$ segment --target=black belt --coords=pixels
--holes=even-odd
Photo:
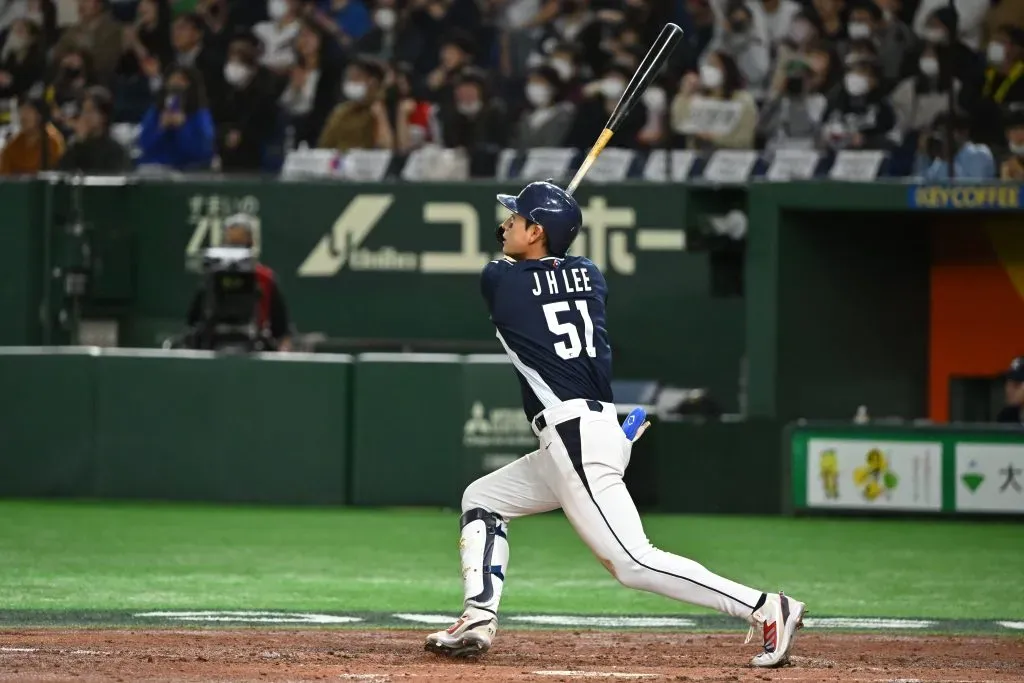
[[[538,431],[541,431],[546,428],[547,423],[543,413],[539,413],[533,420],[533,424]],[[604,406],[599,401],[593,400],[587,400],[586,403],[589,409],[593,412],[603,412]]]

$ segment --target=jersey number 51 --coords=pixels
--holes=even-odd
[[[554,335],[560,337],[567,337],[567,341],[559,341],[554,344],[554,350],[559,357],[567,360],[579,357],[582,349],[581,338],[578,328],[578,324],[574,322],[562,322],[558,319],[560,314],[571,313],[573,306],[567,301],[559,301],[546,304],[542,307],[549,331]],[[594,342],[594,326],[588,309],[587,300],[581,299],[572,302],[582,320],[583,336],[587,356],[595,358],[597,354]]]

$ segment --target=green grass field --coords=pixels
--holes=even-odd
[[[179,505],[0,501],[0,610],[262,609],[349,612],[455,612],[460,606],[456,513],[419,510],[297,509]],[[817,615],[1024,620],[1024,526],[1019,523],[663,516],[646,517],[648,535],[657,546],[689,556],[724,575],[767,590],[783,589],[810,604]],[[512,612],[592,614],[675,614],[704,612],[660,597],[624,589],[599,565],[559,513],[515,521],[510,528],[511,560],[503,609]]]

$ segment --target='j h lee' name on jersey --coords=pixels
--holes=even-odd
[[[589,274],[585,268],[572,268],[558,271],[552,270],[545,271],[543,279],[540,272],[533,271],[534,286],[531,293],[535,296],[581,293],[592,291]]]

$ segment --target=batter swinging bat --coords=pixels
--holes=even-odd
[[[635,105],[642,97],[647,87],[659,71],[679,42],[683,35],[682,29],[677,24],[667,23],[645,56],[620,98],[600,135],[565,191],[570,195],[575,191],[586,174]]]

